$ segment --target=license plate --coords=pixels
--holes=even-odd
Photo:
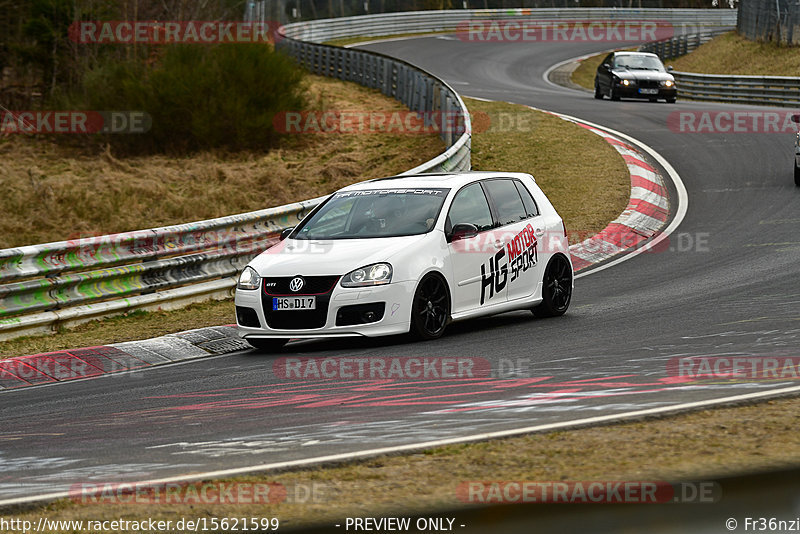
[[[639,91],[642,94],[658,94],[658,89],[648,88],[640,88]]]
[[[273,311],[298,310],[316,310],[316,296],[311,296],[309,297],[273,297]]]

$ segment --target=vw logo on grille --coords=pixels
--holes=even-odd
[[[298,292],[304,287],[305,283],[304,279],[298,276],[292,279],[289,284],[289,289],[294,292]]]

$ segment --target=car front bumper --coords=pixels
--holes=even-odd
[[[669,87],[649,88],[641,88],[638,84],[624,85],[621,83],[617,83],[614,87],[615,94],[623,98],[629,98],[650,99],[654,98],[661,99],[675,99],[677,96],[677,89],[675,86]],[[657,92],[647,92],[654,89]]]
[[[235,303],[237,310],[237,326],[240,337],[249,338],[326,338],[361,336],[379,336],[408,333],[413,295],[416,288],[413,281],[395,282],[381,286],[354,288],[343,288],[337,282],[330,293],[318,297],[318,305],[327,300],[327,310],[319,309],[319,321],[325,323],[320,326],[309,326],[304,323],[309,314],[305,312],[290,310],[277,312],[267,308],[272,297],[264,293],[263,287],[258,290],[236,290]],[[337,325],[337,319],[342,323],[342,314],[348,314],[350,318],[365,306],[375,305],[384,304],[382,316],[376,321],[357,324]],[[253,311],[258,321],[258,326],[252,325],[252,320],[242,325],[242,309],[253,310],[245,312],[251,319]]]

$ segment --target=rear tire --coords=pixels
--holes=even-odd
[[[285,346],[288,341],[287,339],[277,339],[255,338],[244,338],[253,348],[262,352],[271,353],[278,352]]]
[[[794,177],[795,185],[799,187],[800,187],[800,167],[798,167],[796,163],[794,169]]]
[[[603,95],[598,82],[596,79],[595,83],[594,98],[602,100],[603,99]]]
[[[543,301],[532,309],[534,316],[539,317],[553,317],[563,315],[568,309],[571,299],[573,274],[570,263],[564,255],[558,254],[551,258],[545,270],[543,281],[542,295]]]
[[[429,274],[422,279],[415,292],[412,303],[409,335],[416,340],[432,340],[442,336],[450,317],[450,297],[445,280],[440,276],[433,274]]]

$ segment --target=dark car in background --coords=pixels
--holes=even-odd
[[[595,90],[594,95],[596,99],[601,99],[605,96],[612,100],[618,100],[622,98],[629,98],[648,99],[652,101],[663,99],[670,103],[675,103],[677,96],[677,91],[674,78],[664,66],[658,56],[652,53],[636,52],[611,52],[603,61],[597,70],[594,85]]]

